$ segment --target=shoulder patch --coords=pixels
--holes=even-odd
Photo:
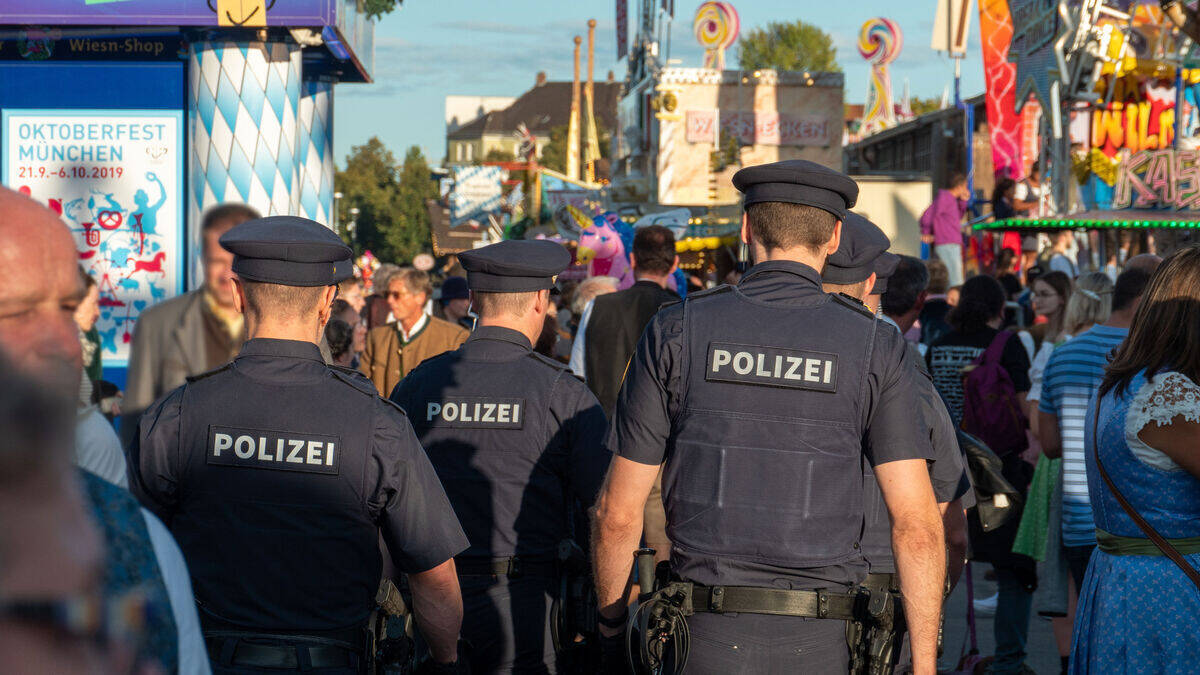
[[[852,310],[856,313],[864,317],[874,320],[874,316],[867,307],[857,300],[841,293],[829,295],[835,302]]]
[[[234,363],[232,361],[223,365],[203,373],[187,377],[186,381],[190,383],[198,381],[207,378],[225,371],[231,368]]]

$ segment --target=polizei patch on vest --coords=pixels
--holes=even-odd
[[[450,397],[439,400],[427,400],[425,406],[425,422],[432,426],[468,428],[522,429],[524,424],[525,400],[517,398],[467,397]]]
[[[306,433],[285,432],[218,426],[209,426],[207,449],[207,464],[305,472],[338,475],[341,449],[340,439],[336,437]]]
[[[837,365],[838,355],[829,353],[771,347],[725,343],[709,343],[705,380],[830,392],[836,392]]]

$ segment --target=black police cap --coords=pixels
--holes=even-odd
[[[458,254],[459,261],[467,273],[467,280],[470,290],[484,292],[529,292],[553,288],[556,277],[571,263],[571,254],[561,245],[550,241],[538,240],[529,241],[507,240]]]
[[[353,276],[352,251],[333,231],[312,220],[293,216],[271,216],[244,222],[235,226],[219,238],[220,244],[234,255],[232,269],[241,278],[252,281],[302,287],[330,286]]]
[[[864,217],[851,212],[843,222],[840,244],[838,250],[827,258],[822,280],[826,283],[845,285],[858,283],[867,279],[874,271],[877,275],[876,260],[890,248],[890,241],[883,231]],[[888,275],[894,270],[894,261]]]
[[[888,252],[883,252],[875,261],[874,269],[876,276],[876,282],[870,294],[875,295],[881,295],[887,292],[888,288],[888,281],[897,269],[900,259],[898,255]]]
[[[857,183],[844,174],[807,160],[786,160],[780,162],[743,168],[734,175],[732,180],[735,187],[744,194],[744,206],[760,202],[781,202],[805,205],[828,211],[843,221],[849,208],[855,205],[859,191]]]

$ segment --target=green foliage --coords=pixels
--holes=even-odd
[[[382,16],[391,12],[401,5],[403,0],[362,0],[361,5],[361,9],[368,18],[377,20]]]
[[[937,111],[941,109],[942,98],[939,96],[926,98],[914,97],[910,97],[910,107],[913,113],[918,116],[931,112]]]
[[[771,22],[764,28],[755,28],[742,36],[737,45],[737,53],[741,70],[752,70],[767,69],[818,72],[841,72],[836,60],[836,51],[830,35],[817,27],[799,20],[792,22]]]
[[[560,125],[551,129],[549,143],[542,147],[541,157],[538,161],[540,165],[565,174],[568,125]],[[611,149],[611,132],[597,122],[597,133],[601,158],[609,158]],[[580,159],[582,163],[582,146],[580,152]],[[581,137],[581,146],[585,142]]]
[[[545,167],[565,174],[568,125],[561,125],[551,128],[550,133],[550,141],[542,148],[539,163]]]
[[[437,197],[437,187],[432,179],[429,166],[419,149],[414,146],[408,150],[403,165],[398,167],[394,154],[375,136],[362,145],[353,147],[345,162],[345,169],[335,174],[335,189],[344,195],[338,203],[338,220],[342,233],[358,254],[370,249],[380,260],[405,264],[417,254],[431,249],[429,216],[424,200]],[[347,229],[352,220],[356,223],[353,237],[348,236]],[[357,215],[350,214],[351,207],[359,210]]]

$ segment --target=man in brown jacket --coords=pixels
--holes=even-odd
[[[425,311],[426,304],[432,292],[432,286],[429,277],[425,272],[411,268],[404,268],[389,279],[386,297],[395,321],[372,329],[368,334],[364,351],[360,361],[360,369],[375,385],[381,396],[387,397],[405,375],[426,359],[457,348],[470,336],[469,332],[457,325],[432,316]]]

